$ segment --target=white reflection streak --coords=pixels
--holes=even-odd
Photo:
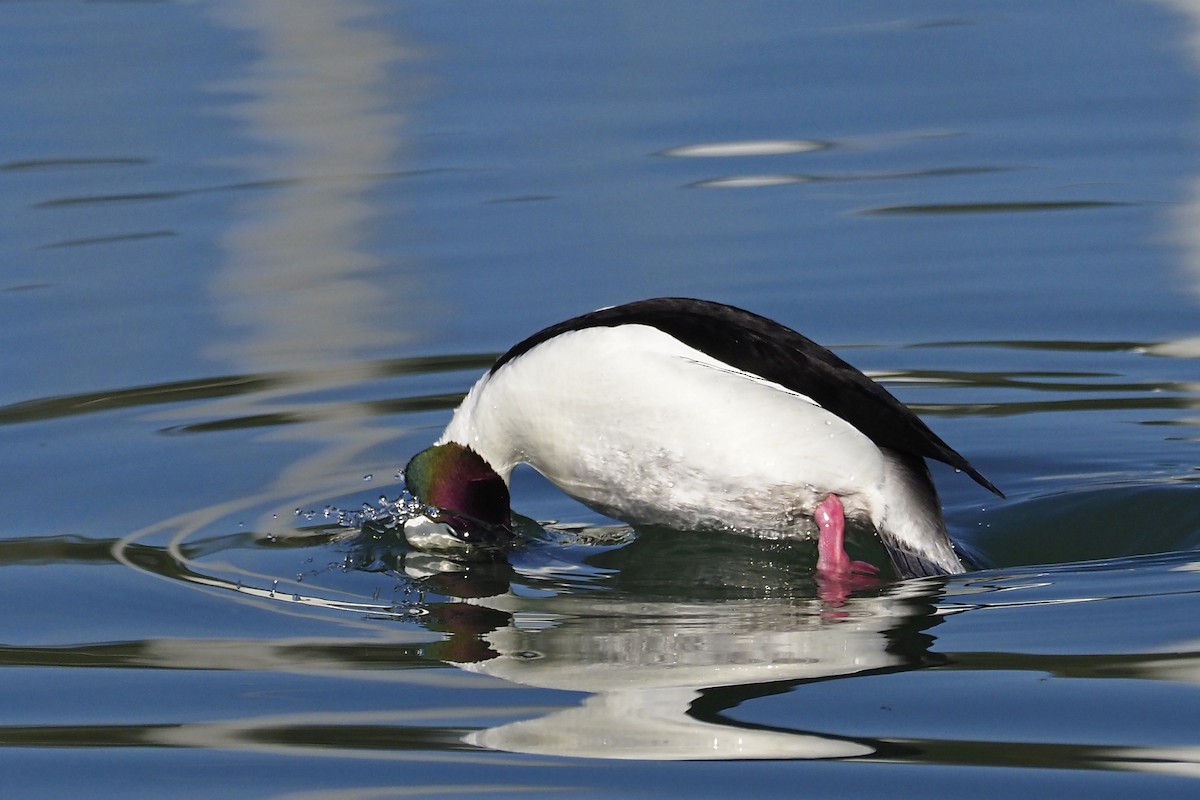
[[[1191,184],[1191,197],[1186,203],[1176,208],[1174,216],[1175,236],[1185,248],[1184,265],[1190,280],[1191,292],[1195,300],[1200,301],[1200,177],[1193,177]],[[1190,56],[1194,67],[1200,70],[1200,0],[1160,0],[1163,4],[1180,12],[1188,19],[1189,25],[1186,51]],[[1190,356],[1200,355],[1200,336],[1189,340],[1193,345]]]
[[[261,54],[245,78],[220,87],[247,98],[226,109],[245,124],[248,135],[264,144],[266,152],[244,164],[254,180],[279,184],[249,193],[239,209],[241,221],[222,237],[229,259],[212,287],[222,319],[240,334],[214,352],[250,370],[310,369],[316,360],[338,364],[361,345],[380,341],[386,310],[380,292],[366,279],[377,266],[374,258],[357,250],[374,211],[362,197],[387,170],[396,146],[399,116],[383,111],[392,99],[386,82],[388,65],[400,55],[398,44],[370,24],[368,3],[329,3],[318,0],[239,0],[219,4],[215,13],[223,23],[250,31]]]
[[[394,324],[401,318],[388,304],[395,291],[372,278],[379,264],[363,247],[367,225],[378,215],[366,196],[393,168],[402,118],[391,110],[401,89],[389,82],[389,65],[410,53],[371,21],[375,4],[366,0],[223,0],[210,8],[219,23],[245,32],[257,56],[242,78],[212,88],[223,100],[236,97],[221,108],[242,123],[246,137],[261,144],[260,154],[238,163],[246,174],[244,194],[233,210],[235,221],[220,239],[227,257],[210,286],[216,314],[229,333],[225,341],[208,347],[209,354],[230,364],[234,375],[270,374],[276,385],[244,395],[167,409],[157,416],[226,420],[277,414],[303,418],[303,424],[270,428],[260,439],[302,439],[309,454],[285,466],[267,485],[222,503],[190,511],[126,536],[115,550],[117,558],[134,567],[125,550],[136,541],[164,532],[172,534],[169,552],[180,565],[188,562],[179,545],[192,533],[221,518],[261,509],[253,528],[268,530],[279,526],[267,505],[305,506],[336,494],[362,489],[362,474],[351,467],[364,450],[396,436],[395,427],[371,424],[367,408],[355,402],[299,403],[298,395],[354,386],[374,376],[375,366],[360,355],[368,347],[394,347],[405,338]],[[243,599],[256,591],[269,598],[270,591],[239,587]],[[206,567],[244,573],[235,566],[210,563]],[[235,584],[214,579],[210,586],[230,588]]]
[[[1192,177],[1190,197],[1188,201],[1173,208],[1174,238],[1183,248],[1182,266],[1186,274],[1194,300],[1200,302],[1200,176]],[[1200,0],[1159,0],[1162,4],[1183,14],[1189,22],[1186,51],[1190,56],[1193,66],[1200,71]],[[1147,348],[1148,352],[1160,356],[1184,358],[1200,358],[1200,334],[1160,343]]]
[[[360,246],[376,213],[365,196],[392,167],[401,119],[391,109],[397,88],[388,82],[388,65],[407,54],[387,32],[372,24],[373,3],[314,0],[229,0],[214,7],[214,15],[225,25],[248,32],[258,55],[243,78],[218,88],[243,98],[226,109],[244,124],[247,136],[263,144],[262,154],[243,163],[248,174],[265,188],[248,190],[236,210],[238,221],[221,238],[228,257],[211,287],[218,315],[232,335],[209,350],[241,374],[288,372],[287,385],[253,394],[254,414],[296,413],[295,394],[352,385],[372,377],[372,368],[359,357],[365,347],[394,346],[403,339],[393,322],[400,316],[389,312],[387,289],[370,280],[379,263]],[[295,503],[328,496],[329,491],[348,489],[346,470],[356,454],[396,433],[369,425],[353,403],[311,404],[304,408],[305,424],[284,426],[268,435],[324,442],[316,454],[290,465],[257,500],[280,498],[300,489],[308,498],[289,497]],[[209,407],[220,418],[247,414],[243,397]]]

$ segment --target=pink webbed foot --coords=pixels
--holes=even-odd
[[[815,507],[814,515],[819,531],[817,573],[822,595],[826,600],[843,601],[850,591],[876,585],[879,569],[872,564],[862,561],[851,560],[844,546],[845,520],[843,505],[836,495],[830,495]]]

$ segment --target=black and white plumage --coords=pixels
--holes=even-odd
[[[459,510],[472,507],[469,518],[503,528],[508,520],[507,492],[483,511],[470,486],[487,486],[495,498],[517,464],[528,463],[570,495],[606,515],[637,524],[659,524],[679,529],[731,529],[786,532],[811,530],[814,514],[824,538],[826,499],[835,497],[836,514],[866,520],[878,531],[900,575],[958,573],[966,569],[951,545],[925,458],[943,461],[999,495],[999,491],[890,393],[826,349],[779,323],[731,306],[685,298],[659,298],[603,309],[548,327],[514,346],[474,385],[434,447],[414,458],[405,473],[411,491],[430,505]],[[470,481],[441,466],[465,449],[485,462]]]

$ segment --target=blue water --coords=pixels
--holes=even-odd
[[[202,797],[583,796],[1000,796],[1194,797],[1200,772],[1200,606],[1200,315],[1200,151],[1195,112],[1200,86],[1197,3],[567,3],[443,4],[242,0],[204,3],[10,3],[0,6],[5,77],[0,95],[0,508],[0,791],[6,797]],[[810,554],[753,539],[629,530],[576,505],[533,472],[518,472],[512,489],[527,541],[505,564],[460,566],[410,551],[387,525],[405,461],[435,438],[464,392],[500,351],[542,326],[600,306],[653,295],[692,295],[737,304],[794,326],[882,381],[1008,495],[1001,501],[949,469],[934,469],[954,535],[992,568],[952,579],[900,582],[833,599],[814,590]]]

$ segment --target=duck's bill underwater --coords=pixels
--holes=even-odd
[[[1001,492],[885,389],[823,347],[787,327],[750,312],[722,304],[683,298],[657,298],[599,310],[545,328],[512,347],[474,385],[435,444],[412,458],[405,470],[406,488],[425,508],[404,524],[405,536],[414,547],[455,557],[502,553],[515,539],[508,485],[514,467],[527,463],[569,495],[601,513],[628,523],[697,531],[736,530],[818,540],[817,571],[827,576],[872,576],[888,565],[901,577],[962,573],[973,567],[953,548],[925,459],[945,462],[1002,498]],[[890,565],[851,560],[844,545],[848,523],[862,523],[876,534]]]

